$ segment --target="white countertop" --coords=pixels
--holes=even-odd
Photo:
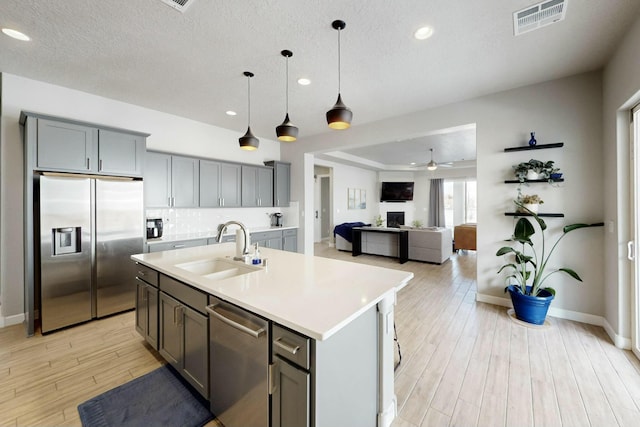
[[[268,260],[268,266],[249,273],[221,280],[213,280],[174,266],[181,263],[214,258],[231,257],[235,254],[235,242],[213,245],[152,253],[133,255],[132,259],[158,271],[210,294],[237,305],[317,340],[324,340],[385,298],[395,298],[395,293],[407,284],[414,274],[409,272],[342,261],[265,248],[261,248],[261,257]]]
[[[157,238],[151,238],[147,239],[147,244],[151,245],[155,244],[179,241],[192,240],[207,238],[215,238],[218,234],[212,230],[207,232],[198,232],[178,234],[163,234],[163,237]],[[257,227],[248,229],[250,233],[256,233],[260,232],[293,229],[297,229],[297,226],[286,226],[278,227],[272,226],[270,227]],[[235,228],[224,234],[226,235],[235,235]]]

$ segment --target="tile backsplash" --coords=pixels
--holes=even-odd
[[[162,218],[164,222],[163,235],[178,235],[196,233],[216,233],[218,225],[230,220],[240,221],[250,229],[266,228],[270,226],[270,214],[277,212],[283,213],[285,226],[297,226],[297,203],[293,202],[291,207],[285,208],[186,208],[146,209],[146,218]]]

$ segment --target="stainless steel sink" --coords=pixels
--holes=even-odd
[[[218,280],[224,279],[249,273],[259,270],[261,268],[251,266],[235,261],[219,258],[212,259],[206,259],[177,264],[174,266],[194,274],[211,279]]]

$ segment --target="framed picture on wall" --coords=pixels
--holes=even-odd
[[[366,190],[362,189],[348,188],[348,209],[366,209]]]

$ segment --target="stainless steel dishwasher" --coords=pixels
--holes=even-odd
[[[269,325],[268,321],[243,309],[214,297],[210,295],[209,304],[206,308],[209,313],[210,331],[210,409],[226,427],[269,427]]]

